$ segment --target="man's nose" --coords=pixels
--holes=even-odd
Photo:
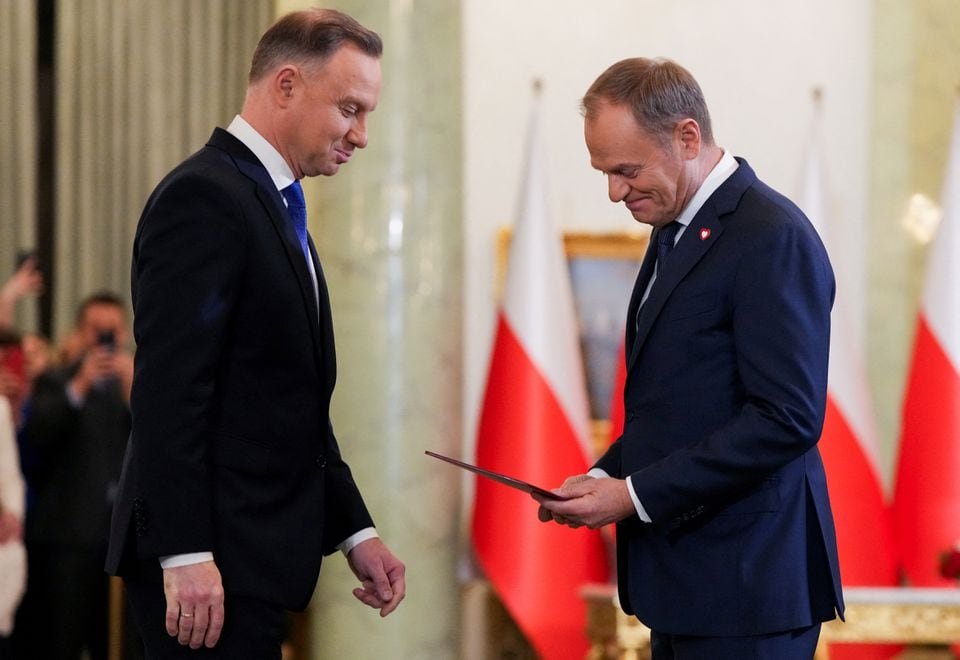
[[[368,140],[367,128],[365,119],[357,119],[347,136],[348,141],[357,148],[363,149],[367,146]]]
[[[620,175],[610,174],[607,176],[608,184],[608,192],[609,198],[613,203],[617,203],[621,201],[626,197],[629,187]]]

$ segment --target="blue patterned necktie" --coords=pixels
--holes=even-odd
[[[655,268],[656,273],[658,276],[667,257],[674,247],[676,235],[681,225],[674,221],[660,228],[657,237],[657,260]]]
[[[657,258],[654,267],[654,272],[647,289],[636,312],[635,323],[635,329],[639,329],[640,314],[643,309],[654,281],[658,278],[663,264],[671,251],[673,250],[677,233],[681,227],[680,223],[673,221],[662,227],[656,232],[657,250]]]
[[[311,260],[307,237],[306,208],[305,201],[301,185],[298,180],[280,191],[286,201],[288,211],[305,258],[309,264]]]

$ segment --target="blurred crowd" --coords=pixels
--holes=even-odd
[[[129,396],[133,373],[128,311],[121,297],[109,291],[93,293],[80,303],[71,332],[56,344],[40,334],[19,332],[15,313],[20,301],[41,295],[45,281],[34,256],[27,256],[0,289],[0,660],[35,658],[74,660],[84,657],[96,660],[107,658],[109,583],[103,569],[112,503],[130,428]],[[137,657],[133,635],[127,634],[125,657]]]

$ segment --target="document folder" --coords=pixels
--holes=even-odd
[[[482,468],[462,461],[427,450],[425,454],[454,465],[505,485],[522,491],[531,494],[535,494],[551,500],[564,500],[569,499],[552,492],[516,478],[500,473]]]

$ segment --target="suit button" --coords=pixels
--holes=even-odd
[[[326,462],[325,457],[321,455],[316,457],[315,461],[318,468],[323,469],[326,467]]]

